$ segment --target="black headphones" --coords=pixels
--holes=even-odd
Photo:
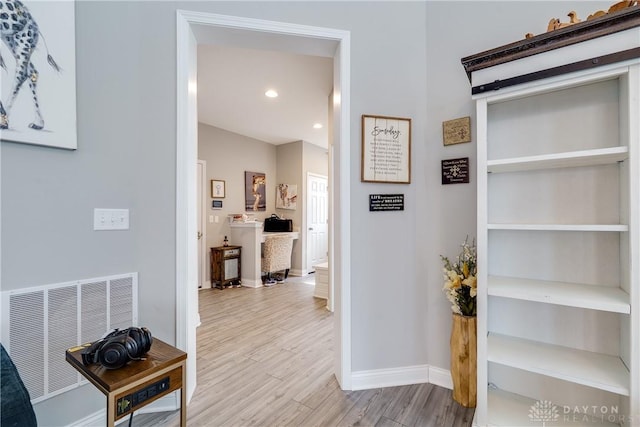
[[[141,357],[149,351],[153,341],[152,335],[147,328],[132,327],[122,330],[116,329],[101,339],[93,343],[86,349],[82,353],[82,360],[85,366],[95,363],[99,363],[107,369],[117,369],[125,365],[131,360],[141,360]]]

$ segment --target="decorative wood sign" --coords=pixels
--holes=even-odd
[[[471,138],[470,117],[465,117],[443,122],[443,142],[445,146],[450,145],[468,142],[470,142]]]
[[[404,194],[369,194],[369,212],[380,211],[404,211]]]
[[[405,184],[410,183],[411,171],[411,119],[380,116],[372,116],[362,115],[362,152],[361,181],[366,182],[396,183]]]
[[[442,185],[449,184],[469,183],[469,157],[465,158],[442,160]]]

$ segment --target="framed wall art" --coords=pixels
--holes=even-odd
[[[281,209],[297,210],[297,185],[293,184],[278,184],[277,188],[276,199],[276,208]]]
[[[443,122],[443,142],[444,146],[462,143],[471,142],[471,131],[470,116],[456,119]]]
[[[211,180],[211,197],[214,198],[225,198],[225,181],[223,180]]]
[[[362,145],[361,182],[367,182],[409,184],[411,180],[411,119],[394,117],[362,115]]]
[[[264,173],[256,172],[251,172],[245,171],[245,211],[266,211],[266,176]]]
[[[77,149],[75,37],[75,1],[21,1],[9,0],[4,2],[6,10],[14,10],[14,14],[3,13],[0,17],[0,25],[8,28],[18,24],[18,30],[3,36],[0,48],[6,70],[2,70],[0,98],[0,140],[69,149]],[[12,22],[12,16],[21,16],[19,22]],[[26,74],[20,70],[27,70]]]

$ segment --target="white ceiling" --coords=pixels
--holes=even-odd
[[[324,147],[328,147],[328,121],[329,97],[333,84],[333,61],[330,57],[304,55],[286,52],[239,47],[199,44],[198,49],[198,117],[200,122],[276,145],[302,140]],[[276,98],[267,98],[264,94],[267,89],[275,89],[280,95]],[[313,129],[314,123],[322,123],[323,129]]]

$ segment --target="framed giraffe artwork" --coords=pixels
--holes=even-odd
[[[266,211],[266,173],[245,171],[245,211]]]
[[[75,27],[75,1],[0,0],[0,24],[2,39],[0,46],[0,63],[2,70],[0,101],[0,140],[68,149],[77,149],[76,104]]]

